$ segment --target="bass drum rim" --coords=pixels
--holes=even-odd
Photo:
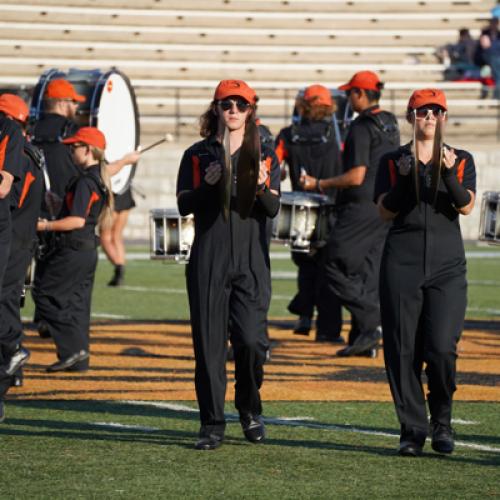
[[[122,72],[116,68],[112,67],[109,71],[103,72],[96,83],[92,96],[90,106],[90,125],[96,127],[98,126],[98,114],[100,107],[101,99],[106,83],[112,75],[117,74],[122,78],[130,94],[135,119],[134,120],[135,131],[134,146],[135,151],[138,147],[140,142],[140,122],[139,111],[135,91],[128,77]],[[115,191],[113,189],[113,194],[120,195],[126,192],[130,187],[136,171],[136,163],[131,166],[130,174],[125,184],[122,189]]]

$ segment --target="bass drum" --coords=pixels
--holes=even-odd
[[[35,121],[43,117],[43,97],[47,85],[51,80],[63,78],[71,82],[77,93],[86,96],[86,101],[80,104],[77,113],[76,121],[81,126],[91,126],[99,128],[105,135],[107,144],[105,157],[108,162],[112,162],[122,157],[127,153],[138,148],[140,137],[139,114],[134,90],[128,78],[123,73],[113,68],[105,72],[98,70],[84,70],[70,69],[67,73],[56,69],[47,70],[41,77],[34,90],[31,104],[30,115],[31,120]],[[127,190],[135,173],[135,165],[127,165],[111,178],[112,184],[112,189],[115,194],[121,194]]]

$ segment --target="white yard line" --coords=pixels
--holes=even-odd
[[[303,427],[311,429],[328,430],[367,435],[395,438],[399,437],[398,432],[390,433],[379,431],[368,430],[346,424],[341,426],[333,424],[329,424],[315,423],[313,418],[309,417],[265,417],[264,420],[267,424],[283,426],[298,427]],[[123,403],[134,405],[143,405],[166,409],[173,411],[177,411],[193,413],[198,413],[198,410],[189,406],[180,404],[172,403],[148,401],[132,401],[123,401]],[[478,451],[485,451],[495,453],[500,453],[500,448],[475,443],[471,443],[460,441],[455,441],[455,446],[472,449]],[[226,414],[227,421],[239,421],[238,414]],[[459,423],[463,425],[473,425],[477,423],[463,420],[455,420],[454,423]]]
[[[133,425],[117,423],[113,422],[95,422],[90,424],[101,427],[106,427],[114,429],[127,430],[134,430],[146,432],[156,432],[162,430],[159,428],[149,427],[137,425]]]

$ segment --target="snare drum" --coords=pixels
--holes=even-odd
[[[488,191],[483,194],[481,209],[480,223],[479,236],[479,240],[486,241],[493,244],[500,244],[500,192]]]
[[[192,215],[185,216],[181,216],[176,209],[154,209],[150,211],[150,240],[151,246],[150,251],[151,259],[162,260],[188,261],[194,238],[194,219]]]
[[[300,192],[285,192],[281,194],[280,207],[280,211],[273,221],[272,240],[290,246],[293,252],[308,253],[316,230],[319,226],[322,215],[323,207],[328,204],[329,200],[327,196],[314,193]]]
[[[115,68],[104,72],[97,70],[83,70],[71,69],[66,73],[56,69],[51,69],[44,73],[35,87],[31,103],[30,114],[30,119],[36,121],[43,115],[43,97],[48,83],[54,79],[65,79],[71,82],[77,93],[86,97],[86,101],[80,104],[77,111],[76,121],[81,126],[91,126],[99,128],[105,135],[107,144],[105,154],[106,160],[111,163],[138,148],[140,135],[138,108],[134,91],[127,77]],[[112,184],[112,189],[115,194],[122,194],[129,186],[135,172],[135,165],[127,165],[111,178]]]

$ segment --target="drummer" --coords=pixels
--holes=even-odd
[[[339,146],[334,131],[333,116],[336,106],[329,89],[317,83],[306,88],[302,97],[297,98],[296,106],[300,119],[300,123],[295,123],[281,130],[277,138],[275,151],[279,161],[288,165],[293,191],[304,191],[299,179],[303,172],[318,179],[334,177],[342,172]],[[295,334],[309,335],[312,324],[312,319],[315,306],[317,310],[316,331],[316,341],[343,342],[340,336],[342,325],[341,305],[335,294],[326,285],[322,268],[322,261],[325,257],[325,240],[311,242],[312,250],[309,254],[292,251],[292,260],[298,267],[298,291],[288,306],[288,310],[299,317],[294,329]],[[330,203],[334,202],[337,190],[333,188],[325,191]],[[331,217],[327,212],[321,216]],[[326,234],[322,236],[326,239]]]
[[[250,120],[255,120],[256,92],[241,80],[222,80],[215,90],[213,101],[200,119],[202,140],[185,151],[180,166],[177,183],[177,198],[180,215],[195,214],[195,236],[186,272],[195,358],[195,386],[200,411],[201,429],[195,447],[200,450],[212,450],[219,447],[224,439],[225,425],[224,407],[226,387],[227,336],[230,331],[235,361],[235,401],[244,435],[249,442],[260,443],[265,437],[260,390],[263,379],[263,370],[268,344],[266,330],[271,291],[269,248],[266,228],[268,220],[276,215],[279,209],[280,170],[273,150],[263,145],[258,178],[247,181],[246,185],[236,186],[236,179],[249,173],[242,146],[247,128],[254,133],[248,138],[251,144],[258,132]],[[224,136],[228,137],[233,175],[227,185],[223,181],[226,175],[225,155],[222,143]],[[248,216],[241,214],[242,191],[252,203]],[[242,156],[246,170],[238,173]]]

